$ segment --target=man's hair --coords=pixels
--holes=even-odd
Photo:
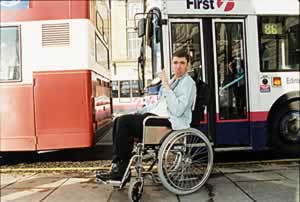
[[[187,61],[187,63],[189,63],[190,57],[187,51],[183,49],[178,49],[180,50],[175,51],[172,56],[172,58],[175,57],[185,57]]]

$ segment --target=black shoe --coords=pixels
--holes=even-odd
[[[113,181],[120,181],[124,178],[123,177],[128,165],[128,162],[121,162],[123,161],[115,163],[112,164],[112,168],[110,172],[108,173],[97,173],[96,176],[97,179],[101,179],[100,180],[105,182],[110,180]],[[130,181],[131,173],[129,169],[129,172],[125,181],[125,183],[129,181]]]

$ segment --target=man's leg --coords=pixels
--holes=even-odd
[[[130,159],[132,154],[134,139],[135,138],[141,139],[142,138],[143,128],[143,120],[148,116],[152,114],[131,114],[127,115],[121,116],[118,122],[116,133],[116,142],[118,150],[118,155],[121,159],[122,160],[128,163]]]
[[[144,118],[152,114],[131,114],[122,116],[116,121],[114,130],[113,139],[114,142],[113,149],[115,157],[117,156],[119,160],[112,168],[111,172],[108,174],[99,175],[96,177],[104,181],[111,180],[121,180],[125,172],[132,154],[133,144],[133,138],[136,137],[140,139],[142,138],[143,122]],[[129,176],[127,180],[130,178],[130,173]]]
[[[117,163],[120,159],[120,157],[118,155],[118,150],[116,142],[116,139],[117,135],[116,137],[117,130],[118,126],[117,128],[119,117],[118,117],[114,120],[113,124],[112,137],[113,142],[112,151],[112,163]]]

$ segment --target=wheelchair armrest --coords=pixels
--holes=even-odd
[[[148,126],[164,126],[170,128],[171,128],[171,125],[168,119],[170,117],[160,116],[148,116],[144,119],[143,123],[143,127]]]

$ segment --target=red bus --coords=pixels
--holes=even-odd
[[[110,9],[111,5],[110,0],[86,1],[73,0],[49,1],[18,0],[20,1],[1,1],[1,45],[0,88],[0,151],[34,151],[90,147],[95,143],[99,131],[100,131],[112,123],[111,82],[109,69],[110,63]]]

